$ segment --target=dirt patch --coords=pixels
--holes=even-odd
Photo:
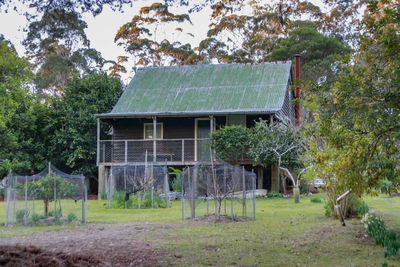
[[[156,266],[166,253],[153,249],[149,243],[145,241],[145,236],[154,231],[165,228],[164,226],[160,226],[143,224],[92,224],[78,227],[74,229],[48,232],[26,236],[7,238],[3,238],[0,240],[2,244],[0,254],[0,265],[9,264],[9,266],[47,266],[51,265],[56,266],[148,266]],[[26,265],[25,262],[37,262],[37,260],[46,261],[47,259],[49,264],[40,264]]]
[[[55,253],[53,252],[45,251],[42,249],[32,246],[27,247],[17,246],[0,246],[0,265],[3,266],[54,266],[58,267],[65,266],[78,266],[99,265],[101,262],[97,259],[91,256],[84,256],[70,255],[60,252]]]

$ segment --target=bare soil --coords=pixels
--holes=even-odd
[[[1,238],[0,255],[0,265],[11,266],[157,266],[160,259],[166,254],[162,251],[154,250],[144,239],[145,234],[151,237],[151,232],[163,228],[168,228],[168,226],[162,226],[143,224],[91,224],[73,229],[41,233],[25,236],[6,238]]]

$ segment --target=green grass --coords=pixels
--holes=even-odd
[[[385,260],[383,256],[383,248],[375,245],[371,239],[365,236],[365,231],[359,219],[346,220],[348,226],[342,227],[339,221],[324,217],[324,194],[308,197],[301,197],[299,204],[295,204],[293,199],[257,199],[256,212],[256,221],[252,221],[236,223],[209,223],[203,222],[181,221],[181,202],[173,200],[171,209],[149,209],[145,210],[129,209],[109,209],[105,207],[105,201],[88,201],[88,223],[127,223],[131,222],[158,225],[172,226],[148,233],[142,233],[147,242],[151,243],[153,248],[166,251],[167,255],[163,260],[163,264],[188,265],[250,265],[299,266],[348,266],[352,265],[367,266],[380,266]],[[400,232],[400,198],[387,198],[382,196],[377,198],[367,197],[366,201],[368,205],[383,216],[391,229]],[[0,227],[0,237],[19,235],[28,235],[36,232],[57,231],[83,226],[61,226],[14,227],[8,228]],[[4,221],[4,202],[0,202],[0,222]],[[388,259],[387,264],[395,266],[399,264],[399,259]],[[323,199],[323,203],[314,203],[309,200],[313,197]]]

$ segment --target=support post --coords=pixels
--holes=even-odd
[[[243,217],[246,217],[246,192],[245,175],[245,170],[243,165],[242,168],[242,185],[243,197],[242,201],[243,207]]]
[[[212,134],[214,130],[214,116],[212,115],[208,116],[210,117],[210,143],[211,145],[211,143]],[[212,147],[210,146],[210,160],[213,161],[213,153],[214,155]]]
[[[182,146],[181,144],[182,148],[182,154],[181,158],[182,160],[182,164],[184,161],[184,139],[182,139]]]
[[[253,205],[253,220],[255,220],[256,216],[256,199],[255,197],[256,183],[254,175],[252,180],[253,182],[253,187],[252,185],[253,191],[252,189],[253,193],[252,191]],[[253,169],[252,172],[253,174]]]
[[[28,188],[27,181],[27,176],[25,176],[25,207],[24,222],[26,226],[28,213],[27,202],[27,186]]]
[[[182,211],[182,221],[186,220],[185,219],[185,207],[184,192],[184,176],[182,176],[181,179],[181,195]]]
[[[82,197],[82,223],[86,223],[87,209],[87,190],[85,181],[85,177],[82,177],[82,184],[83,188]]]
[[[157,126],[157,120],[156,116],[153,116],[153,162],[156,162],[157,151],[156,142]]]
[[[54,193],[54,217],[56,221],[56,210],[57,196],[56,181],[56,177],[57,176],[53,175],[54,179],[54,191],[53,189]],[[51,162],[49,162],[48,169],[49,176],[51,177]]]
[[[101,200],[101,196],[105,191],[105,187],[106,167],[103,165],[99,165],[98,168],[98,200]]]
[[[129,199],[126,199],[130,197],[128,195],[127,197],[126,185],[127,187],[126,178],[126,173],[127,171],[125,166],[124,169],[124,208],[127,209],[127,200]]]
[[[124,150],[125,154],[125,158],[124,156],[125,162],[126,164],[128,161],[128,142],[126,139],[124,142],[125,152]]]
[[[101,119],[97,118],[97,147],[96,160],[96,164],[98,167],[100,160],[100,120]],[[104,158],[103,159],[104,161]]]

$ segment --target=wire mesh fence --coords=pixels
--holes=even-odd
[[[86,222],[87,214],[87,190],[85,182],[85,177],[82,175],[69,175],[57,169],[49,163],[48,167],[36,175],[28,176],[19,175],[11,171],[6,178],[6,189],[5,196],[6,200],[5,219],[5,226],[20,224],[28,225],[37,224],[45,224],[77,221]]]
[[[203,162],[185,170],[182,174],[182,190],[183,194],[182,201],[182,220],[213,216],[217,219],[228,218],[233,221],[241,219],[255,219],[255,203],[256,175],[252,172],[248,172],[242,167],[233,166],[219,159],[207,162]]]
[[[111,166],[110,175],[108,179],[107,194],[107,207],[112,208],[137,208],[141,209],[146,208],[170,208],[168,173],[166,165],[160,165],[155,162],[149,161],[147,160],[148,156],[147,153],[144,159],[137,159],[138,162],[146,162],[143,164],[132,164],[120,166]]]

